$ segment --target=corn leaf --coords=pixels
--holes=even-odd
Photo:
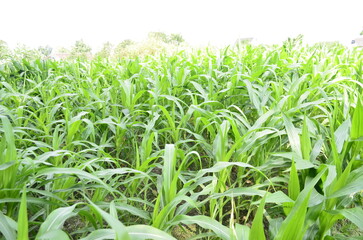
[[[44,235],[47,236],[46,234],[53,231],[58,232],[55,230],[60,230],[67,219],[72,217],[76,215],[73,211],[75,210],[76,204],[74,205],[69,207],[65,207],[59,208],[51,212],[46,219],[41,225],[37,235],[37,238],[42,238]]]
[[[263,218],[263,213],[265,204],[266,196],[266,194],[262,199],[259,205],[253,221],[252,224],[249,236],[249,240],[259,239],[264,240],[266,239],[264,231]]]
[[[18,233],[17,240],[25,240],[29,239],[28,234],[28,223],[27,206],[26,189],[24,185],[20,206],[18,220]]]
[[[190,224],[196,224],[205,229],[211,230],[212,231],[220,238],[224,240],[229,240],[230,238],[230,232],[229,228],[226,227],[222,225],[222,224],[211,218],[206,216],[191,216],[181,215],[176,217],[175,217],[172,223],[170,224],[175,225],[179,223]]]

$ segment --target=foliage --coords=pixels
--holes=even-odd
[[[179,45],[185,41],[182,35],[180,34],[174,34],[176,33],[170,35],[170,37],[169,42],[176,45]]]
[[[7,57],[10,53],[11,52],[9,48],[8,47],[7,43],[4,40],[0,40],[0,60],[3,59],[7,58]]]
[[[91,57],[91,50],[93,49],[82,40],[77,40],[79,41],[76,41],[70,52],[70,57],[73,58],[88,59]]]
[[[150,32],[147,39],[141,42],[137,42],[127,39],[123,41],[117,45],[114,51],[113,58],[118,59],[128,57],[126,58],[142,57],[148,55],[155,55],[173,52],[176,46],[180,46],[184,41],[182,35],[178,34],[171,34],[169,35],[165,33],[161,32]]]
[[[127,56],[131,54],[131,51],[130,51],[135,44],[137,43],[132,40],[128,39],[124,40],[116,46],[115,50],[114,51],[114,56],[117,57],[122,57]]]
[[[102,58],[107,58],[111,57],[113,49],[113,45],[109,42],[105,42],[101,50],[95,54],[96,59],[97,57]]]
[[[148,34],[148,38],[150,39],[154,39],[159,40],[166,43],[169,41],[169,37],[166,33],[162,32],[151,32],[149,33]]]
[[[175,45],[168,44],[162,41],[152,38],[154,39],[148,39],[144,41],[135,43],[132,43],[125,46],[123,46],[123,43],[119,45],[116,48],[114,52],[113,58],[119,59],[122,58],[133,58],[137,57],[154,56],[161,54],[164,54],[171,51],[174,51]]]
[[[251,43],[253,40],[253,38],[239,38],[238,40],[237,38],[235,45],[244,45],[251,44]]]
[[[50,57],[51,54],[53,49],[48,45],[46,46],[42,46],[38,47],[38,51],[45,57]]]
[[[178,45],[185,41],[184,40],[181,34],[176,34],[174,33],[169,35],[163,32],[151,32],[148,34],[148,38],[151,39],[155,39],[161,41],[165,43],[169,43]]]
[[[357,236],[362,232],[363,163],[363,122],[363,51],[358,48],[348,49],[340,45],[305,46],[297,39],[288,41],[282,46],[255,46],[247,45],[215,51],[210,49],[138,57],[113,61],[100,58],[92,60],[13,59],[0,65],[0,239],[176,239],[313,239],[338,239],[343,236],[341,223],[356,225]],[[77,43],[77,52],[86,53],[90,50],[85,44]]]
[[[10,58],[17,60],[26,59],[32,60],[36,59],[41,58],[42,54],[38,51],[35,49],[33,49],[23,44],[18,44],[16,48],[14,49],[12,55],[11,53]]]
[[[303,42],[303,37],[305,37],[301,34],[299,34],[299,35],[293,38],[289,38],[283,42],[283,47],[285,50],[286,51],[290,52],[294,48],[300,48],[302,46]]]
[[[127,40],[123,40],[118,46],[120,48],[125,48],[129,46],[134,45],[136,42],[130,39],[125,39]]]

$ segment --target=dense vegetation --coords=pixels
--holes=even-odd
[[[134,41],[130,39],[126,39],[117,44],[116,45],[110,42],[105,42],[100,49],[92,49],[92,47],[82,40],[78,40],[69,48],[62,47],[53,49],[50,45],[40,46],[37,48],[31,48],[28,46],[22,44],[18,44],[14,49],[10,48],[6,42],[0,39],[0,64],[4,62],[13,60],[20,61],[25,58],[29,60],[40,59],[48,59],[52,58],[66,60],[89,60],[99,58],[106,58],[114,60],[117,60],[121,58],[128,58],[143,57],[147,55],[154,55],[162,53],[166,53],[170,54],[191,47],[184,40],[182,35],[178,34],[168,34],[161,32],[150,32],[147,37],[141,41]]]
[[[362,193],[363,185],[363,49],[348,49],[339,45],[299,46],[288,40],[283,46],[268,47],[247,45],[215,52],[208,49],[197,51],[112,61],[101,59],[89,61],[22,60],[3,63],[0,68],[0,239],[153,239],[344,239],[344,234],[350,234],[349,239],[360,234],[363,227]]]

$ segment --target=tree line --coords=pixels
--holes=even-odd
[[[78,40],[69,48],[62,47],[58,49],[54,49],[50,46],[40,46],[37,48],[32,49],[22,44],[18,45],[15,49],[11,49],[4,40],[0,40],[0,60],[4,59],[31,58],[51,58],[74,59],[108,58],[115,58],[130,57],[138,55],[142,55],[153,54],[164,51],[171,48],[182,45],[185,41],[182,35],[177,33],[167,34],[163,32],[150,32],[145,40],[138,42],[131,39],[126,39],[117,44],[109,42],[104,43],[100,50],[96,51],[92,51],[92,47],[83,40]]]

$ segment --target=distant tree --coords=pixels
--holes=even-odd
[[[137,56],[153,55],[161,53],[161,52],[170,51],[175,48],[175,45],[180,45],[184,40],[181,34],[171,34],[169,35],[165,33],[161,32],[149,32],[146,40],[139,42],[135,42],[129,39],[124,40],[115,47],[113,56],[116,58],[130,57]]]
[[[8,45],[7,44],[4,40],[0,40],[0,51],[2,51],[6,49],[7,50],[8,49]]]
[[[0,59],[2,59],[9,55],[10,54],[10,50],[7,44],[4,40],[0,40]]]
[[[360,34],[361,35],[363,35],[363,29]]]
[[[101,50],[100,51],[96,53],[96,57],[105,58],[109,58],[111,56],[113,48],[113,44],[109,43],[111,42],[105,42]]]
[[[77,58],[86,59],[90,57],[92,48],[88,45],[82,40],[78,40],[72,48],[70,54],[71,58]]]
[[[54,59],[65,59],[70,58],[70,50],[64,47],[59,47],[61,48],[57,48],[54,52],[54,55],[52,55],[56,58]]]
[[[22,58],[29,59],[36,59],[41,57],[41,56],[40,52],[35,49],[29,47],[23,44],[18,44],[16,48],[14,50],[12,56],[15,59],[24,59]]]
[[[53,49],[48,45],[46,46],[40,46],[39,45],[38,50],[44,57],[48,58],[51,54]]]
[[[58,49],[58,52],[62,54],[65,54],[70,53],[70,50],[66,49],[68,48],[62,47]]]
[[[127,40],[123,40],[119,45],[118,43],[117,48],[125,48],[131,45],[134,45],[135,43],[134,41],[130,39],[125,39]]]
[[[162,32],[151,32],[148,34],[148,38],[150,39],[154,39],[167,43],[169,42],[169,36],[166,34]]]
[[[136,44],[137,43],[130,39],[125,39],[127,40],[124,40],[120,43],[118,44],[114,50],[114,56],[117,57],[122,57],[129,54],[130,52],[130,51],[129,47]]]
[[[171,34],[170,36],[170,40],[169,42],[173,44],[179,45],[183,42],[185,41],[182,36],[181,34]]]
[[[180,44],[183,42],[184,42],[184,40],[181,34],[171,34],[169,35],[165,33],[161,32],[151,32],[148,34],[148,38],[151,39],[155,39],[162,42],[166,43],[179,45]]]
[[[251,44],[251,43],[253,40],[253,38],[251,37],[247,38],[239,38],[237,39],[235,44],[238,45],[244,45]]]

